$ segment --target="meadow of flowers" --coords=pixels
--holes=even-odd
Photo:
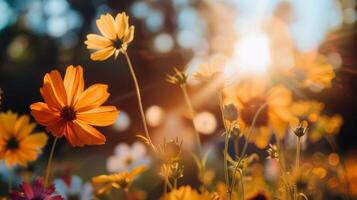
[[[64,71],[54,69],[43,74],[43,83],[37,87],[41,98],[28,105],[30,113],[17,113],[10,110],[0,110],[0,159],[2,163],[0,170],[4,184],[0,184],[0,195],[1,199],[26,200],[79,200],[118,199],[139,200],[150,199],[173,200],[264,200],[275,199],[286,200],[353,199],[350,189],[353,185],[347,176],[346,166],[335,139],[344,120],[338,113],[326,112],[324,103],[304,96],[302,90],[318,94],[332,86],[336,77],[336,65],[326,53],[318,50],[302,51],[292,44],[290,36],[284,33],[284,22],[271,20],[263,30],[270,39],[266,48],[266,35],[252,34],[240,43],[239,53],[217,49],[200,62],[197,68],[192,71],[183,66],[168,66],[171,72],[162,78],[177,92],[163,98],[184,98],[184,108],[175,114],[184,118],[187,130],[183,130],[175,123],[169,125],[171,129],[181,131],[183,135],[158,134],[154,127],[164,119],[162,108],[153,108],[150,115],[145,109],[145,98],[141,92],[143,86],[135,73],[136,69],[132,61],[138,58],[130,55],[131,44],[135,37],[135,27],[131,24],[129,15],[124,12],[114,13],[102,13],[96,21],[97,33],[87,33],[86,40],[80,43],[90,51],[90,60],[98,62],[125,62],[132,82],[114,80],[120,84],[130,84],[135,90],[135,104],[139,117],[140,131],[132,133],[136,141],[119,143],[106,160],[96,159],[85,163],[78,174],[66,170],[69,153],[64,156],[56,151],[59,141],[67,143],[73,152],[80,148],[91,148],[93,153],[74,157],[79,164],[88,157],[96,157],[96,149],[106,145],[106,134],[101,129],[123,121],[121,107],[112,106],[110,93],[112,85],[102,83],[86,84],[86,66],[74,64],[66,67]],[[199,112],[205,103],[219,111],[218,123],[210,112]],[[89,177],[85,174],[97,163],[107,169]],[[326,141],[329,151],[319,149],[319,141]],[[197,86],[204,92],[198,97],[193,95]],[[217,44],[229,49],[230,43],[226,40]],[[223,124],[215,133],[215,137],[206,137],[217,129],[217,123]],[[51,150],[43,155],[46,145]],[[109,70],[104,67],[97,70]],[[116,135],[120,141],[122,135]],[[265,51],[270,51],[267,58]],[[310,146],[316,147],[305,151]],[[40,158],[45,162],[37,162]]]

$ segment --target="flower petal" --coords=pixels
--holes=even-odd
[[[28,148],[32,148],[39,149],[45,146],[47,142],[48,138],[48,136],[44,133],[38,133],[30,135],[22,140],[20,144],[27,147]]]
[[[97,61],[101,61],[105,60],[114,54],[114,53],[116,49],[114,47],[110,46],[110,47],[105,48],[97,51],[91,54],[90,57],[92,60]]]
[[[67,100],[69,105],[72,106],[76,103],[79,97],[83,91],[84,89],[83,70],[84,69],[80,66],[74,67],[72,65],[68,67],[67,66],[66,73],[64,79],[64,85],[67,95]]]
[[[107,38],[101,36],[96,34],[88,34],[87,36],[87,40],[85,41],[85,45],[86,43],[88,49],[102,49],[113,45],[112,41]]]
[[[76,105],[75,106],[75,110],[79,113],[85,111],[87,111],[100,106],[101,105],[107,100],[110,94],[107,91],[108,86],[104,84],[94,84],[85,90],[81,95]]]
[[[85,112],[80,112],[77,114],[77,118],[91,125],[100,126],[105,126],[112,125],[115,121],[119,113],[115,106],[102,106],[87,111]]]
[[[123,39],[124,35],[127,31],[129,26],[129,22],[128,21],[129,17],[124,13],[126,12],[121,12],[123,13],[118,13],[116,17],[115,18],[115,22],[118,28],[117,35],[119,39]]]
[[[47,126],[57,123],[60,119],[60,112],[51,110],[50,109],[47,104],[46,104],[42,102],[37,102],[30,105],[31,113],[32,115],[38,123],[42,125]]]
[[[49,105],[49,107],[54,107],[58,108],[63,107],[68,104],[67,103],[67,97],[66,92],[61,75],[60,74],[57,70],[52,70],[49,74],[47,73],[44,78],[44,82],[43,91],[46,95],[47,92],[50,95],[51,99],[51,103],[53,103],[56,105]],[[46,100],[45,96],[42,97],[44,98],[46,102]]]
[[[135,30],[134,26],[131,26],[127,31],[125,34],[125,35],[123,39],[123,43],[129,44],[133,39],[134,37],[134,30]]]
[[[116,38],[116,30],[117,30],[114,18],[109,14],[105,14],[107,15],[101,15],[100,19],[97,20],[96,23],[98,27],[98,28],[103,35],[105,37],[111,40],[115,40]]]
[[[91,126],[82,121],[78,119],[71,125],[74,125],[70,128],[73,128],[77,138],[78,138],[78,141],[74,141],[73,146],[83,146],[83,144],[88,145],[101,145],[105,143],[106,139],[104,135],[103,135],[97,130]]]

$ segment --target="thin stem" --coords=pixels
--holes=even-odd
[[[300,137],[297,137],[296,150],[296,157],[295,166],[295,170],[299,170],[300,161],[300,157],[301,151],[300,153],[301,146],[301,142]]]
[[[229,193],[230,189],[229,191],[230,182],[229,177],[228,160],[228,153],[229,141],[231,132],[230,128],[228,128],[225,120],[223,111],[224,111],[223,99],[223,95],[221,91],[218,94],[220,110],[221,110],[222,119],[225,130],[225,137],[224,154],[224,173],[226,185],[228,189],[227,193],[228,192]]]
[[[237,136],[235,137],[234,138],[234,150],[235,156],[238,156],[239,154],[239,137]]]
[[[148,129],[144,112],[142,102],[140,90],[139,86],[134,70],[130,59],[126,51],[123,52],[123,53],[125,57],[128,64],[131,75],[132,76],[136,91],[137,97],[137,99],[141,116],[143,125],[144,127],[145,134],[147,139],[151,146],[152,145],[153,145],[152,141],[150,137]]]
[[[47,188],[49,180],[51,171],[52,162],[53,158],[56,145],[57,141],[58,141],[59,137],[55,137],[54,141],[52,145],[50,153],[49,158],[47,165],[45,179],[45,185]]]
[[[191,118],[195,133],[195,134],[199,156],[201,156],[202,151],[201,148],[201,144],[199,132],[195,128],[193,120],[195,115],[195,111],[193,107],[192,103],[189,97],[186,87],[186,85],[182,85],[180,86],[185,99],[185,101],[189,110],[191,116],[190,116]]]
[[[173,181],[173,188],[176,189],[177,189],[177,181],[176,177]]]
[[[286,171],[285,158],[281,143],[281,140],[277,138],[276,137],[276,142],[279,152],[279,161],[280,167],[281,167],[283,172],[285,172]]]
[[[241,156],[240,156],[238,161],[233,172],[233,177],[237,176],[236,175],[236,171],[237,171],[240,164],[243,159],[244,156],[247,150],[250,137],[253,131],[253,129],[255,125],[257,119],[262,110],[266,107],[267,104],[265,103],[263,104],[262,104],[255,114],[250,128],[247,135],[245,143],[242,150]],[[233,188],[235,184],[235,178],[233,178],[232,183],[229,190],[230,196],[231,196]]]

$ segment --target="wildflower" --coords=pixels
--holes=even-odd
[[[335,78],[335,74],[333,70],[333,65],[329,64],[324,56],[320,55],[316,55],[312,53],[305,53],[300,55],[296,55],[295,64],[292,68],[288,70],[287,74],[295,80],[299,85],[303,87],[308,88],[313,91],[318,92],[325,88],[331,87],[331,81]]]
[[[119,172],[127,170],[131,170],[131,169],[140,165],[148,165],[150,161],[149,157],[147,155],[147,150],[145,145],[140,142],[136,142],[129,146],[125,143],[122,143],[116,146],[114,155],[109,157],[107,161],[107,170],[112,173]]]
[[[165,179],[171,178],[172,179],[176,179],[176,180],[183,177],[184,167],[181,163],[177,161],[178,162],[171,162],[163,163],[161,167],[160,168],[160,172],[159,174]]]
[[[36,125],[35,123],[30,123],[30,119],[28,115],[24,115],[18,116],[17,114],[10,111],[0,113],[0,160],[4,160],[7,167],[18,165],[25,166],[29,163],[28,162],[36,160],[41,152],[42,152],[42,148],[46,145],[48,137],[45,133],[39,132],[31,134],[33,131]]]
[[[174,140],[166,141],[166,138],[164,138],[164,140],[163,144],[158,147],[158,152],[163,159],[164,157],[165,162],[175,162],[180,159],[180,155],[182,148],[182,139],[180,142],[178,138],[177,138]]]
[[[177,68],[174,68],[175,74],[173,75],[167,75],[167,79],[166,77],[167,82],[172,83],[170,84],[185,85],[187,82],[187,78],[188,78],[186,73],[183,72],[178,70]]]
[[[303,120],[305,121],[303,121],[297,125],[298,126],[293,129],[294,134],[298,137],[300,137],[304,136],[307,131],[307,127],[308,125],[307,121]]]
[[[92,182],[94,186],[98,188],[97,191],[98,194],[102,194],[112,189],[113,188],[118,189],[122,189],[127,190],[130,184],[131,184],[135,177],[136,177],[146,170],[146,167],[142,166],[138,166],[131,171],[126,171],[109,175],[103,175],[97,176],[92,178]]]
[[[92,188],[91,184],[89,183],[83,183],[81,178],[77,176],[67,176],[62,178],[54,180],[54,184],[56,188],[57,193],[61,195],[64,199],[65,200],[71,200],[75,199],[80,200],[84,200],[93,199]]]
[[[207,192],[202,193],[198,193],[196,190],[191,188],[190,186],[186,185],[187,186],[182,186],[178,189],[174,189],[165,197],[160,198],[163,200],[212,200],[212,199],[211,195]]]
[[[34,103],[30,106],[32,114],[38,123],[42,125],[56,137],[61,137],[64,135],[68,142],[73,146],[96,145],[100,145],[105,143],[106,139],[98,130],[90,125],[101,126],[107,126],[114,123],[118,114],[118,111],[115,106],[100,106],[108,99],[109,95],[107,91],[108,86],[104,84],[95,84],[84,90],[83,70],[81,66],[74,67],[70,66],[65,69],[67,70],[63,81],[60,74],[56,69],[45,75],[43,86],[40,90],[42,96],[45,102],[38,102]]]
[[[85,43],[88,49],[97,50],[91,54],[91,59],[95,61],[102,61],[107,59],[114,54],[115,58],[119,55],[117,54],[126,52],[127,47],[134,37],[134,26],[129,26],[129,18],[124,11],[123,13],[118,13],[114,19],[112,15],[109,14],[103,15],[96,21],[97,26],[102,35],[92,34],[87,35],[87,39]]]
[[[290,110],[290,105],[292,101],[292,95],[290,91],[282,85],[278,85],[268,89],[266,85],[261,85],[253,79],[251,82],[243,82],[236,86],[225,91],[226,97],[227,99],[235,104],[239,112],[238,123],[241,130],[246,136],[252,129],[252,134],[250,134],[250,141],[254,142],[258,148],[262,148],[266,147],[270,139],[271,132],[275,133],[280,140],[284,137],[290,121],[294,118]]]
[[[55,186],[53,185],[50,186],[46,188],[43,183],[43,180],[40,178],[36,178],[34,183],[32,187],[28,182],[23,182],[20,186],[22,190],[22,192],[18,192],[14,191],[10,194],[12,200],[64,200],[62,199],[64,198],[59,195],[54,195],[55,190]]]

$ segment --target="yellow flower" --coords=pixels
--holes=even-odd
[[[252,79],[249,81],[245,81],[234,87],[226,90],[225,93],[227,100],[231,103],[235,104],[238,110],[239,114],[238,122],[244,135],[246,136],[251,128],[253,132],[250,136],[250,140],[255,143],[257,147],[262,148],[266,147],[270,139],[271,132],[275,133],[280,140],[284,137],[290,121],[294,118],[291,113],[290,108],[292,100],[292,95],[290,91],[282,85],[278,85],[268,89],[265,84],[258,84],[262,81]],[[253,125],[254,119],[255,118],[255,122]],[[258,113],[257,117],[254,117]]]
[[[116,58],[120,52],[123,53],[125,52],[129,43],[133,40],[134,36],[134,26],[129,26],[129,18],[125,12],[118,13],[114,19],[112,15],[109,14],[103,15],[96,21],[97,26],[102,35],[92,34],[88,34],[85,43],[88,49],[97,50],[91,54],[91,59],[97,61],[102,61],[107,59],[114,54]]]
[[[332,135],[337,134],[340,130],[340,128],[343,123],[343,119],[340,115],[336,115],[330,116],[323,115],[319,117],[312,130],[310,131],[309,138],[312,142],[315,142],[319,140],[325,135]]]
[[[146,168],[145,166],[139,166],[130,171],[126,171],[109,175],[102,175],[94,177],[93,176],[92,182],[95,187],[97,187],[97,194],[101,194],[110,190],[113,188],[118,189],[127,189],[134,179],[137,176],[147,169]]]
[[[193,77],[198,80],[211,80],[215,78],[220,75],[221,72],[223,72],[224,67],[226,60],[227,59],[223,56],[219,55],[215,55],[211,57],[207,63],[204,63],[200,65],[198,70],[196,71],[198,72],[193,73]]]
[[[297,117],[299,121],[303,120],[307,120],[307,121],[312,123],[317,121],[320,114],[324,107],[324,104],[316,101],[297,101],[292,104],[291,108],[293,115]]]
[[[209,193],[208,192],[200,193],[190,187],[191,186],[185,185],[187,186],[182,186],[178,189],[175,189],[170,192],[166,197],[162,197],[162,200],[211,200],[213,199]]]
[[[333,70],[333,66],[327,62],[326,58],[321,55],[316,55],[312,53],[305,53],[300,55],[297,55],[295,61],[295,65],[288,71],[288,75],[296,80],[300,86],[308,88],[313,91],[318,92],[325,88],[331,87],[331,82],[335,76],[335,74]]]
[[[0,113],[0,160],[4,160],[8,167],[17,165],[26,166],[28,162],[36,160],[41,152],[42,152],[42,148],[46,145],[48,138],[46,134],[42,132],[32,133],[36,125],[35,123],[30,123],[30,118],[26,115],[19,116],[15,113],[9,111],[5,113]]]

